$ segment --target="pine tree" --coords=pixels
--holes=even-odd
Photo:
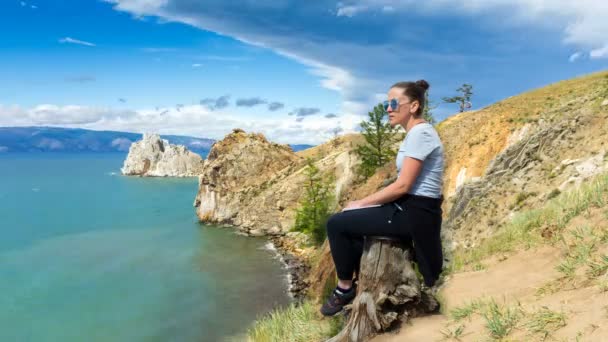
[[[355,150],[360,157],[362,162],[359,168],[358,173],[367,179],[375,173],[376,169],[395,157],[396,153],[392,148],[392,146],[398,138],[397,134],[397,128],[391,127],[389,123],[384,120],[387,113],[384,109],[382,104],[378,104],[371,112],[367,113],[369,117],[367,121],[362,121],[360,125],[362,129],[362,133],[367,143],[359,146]]]
[[[435,105],[434,102],[429,99],[428,90],[425,94],[425,105],[423,111],[423,117],[428,123],[435,125],[436,121],[431,111],[438,107],[438,105]]]
[[[471,96],[473,95],[472,90],[473,86],[465,83],[456,90],[462,94],[462,96],[446,97],[442,98],[443,101],[447,103],[458,103],[460,108],[460,112],[464,112],[465,108],[470,108],[471,104],[470,103]]]
[[[306,182],[304,186],[304,192],[296,212],[296,220],[293,230],[304,233],[312,237],[313,241],[317,244],[321,244],[326,239],[326,233],[325,224],[331,213],[333,198],[332,188],[333,178],[323,178],[319,170],[314,164],[313,159],[307,158],[307,165],[304,173],[306,177]]]

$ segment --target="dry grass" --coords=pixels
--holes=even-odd
[[[608,174],[602,174],[578,188],[558,195],[546,203],[543,207],[518,213],[503,229],[493,236],[483,241],[478,247],[471,249],[459,249],[454,254],[454,258],[449,270],[450,272],[462,270],[465,266],[478,265],[484,259],[500,253],[506,253],[523,248],[527,249],[544,242],[555,244],[560,241],[564,229],[573,218],[588,210],[592,207],[604,207],[608,202]],[[585,257],[593,246],[586,244],[579,244],[580,250],[576,251],[575,261]],[[573,259],[563,265],[563,272],[567,273],[572,271]],[[549,240],[542,235],[551,236]],[[602,239],[608,239],[605,235]]]
[[[553,332],[567,325],[566,316],[563,312],[554,311],[545,306],[533,311],[527,310],[519,303],[512,305],[504,303],[498,303],[492,298],[486,298],[473,301],[463,305],[450,311],[451,322],[442,330],[442,334],[446,340],[459,340],[464,334],[466,324],[461,321],[466,318],[470,322],[475,315],[483,319],[485,330],[491,340],[503,340],[509,336],[515,330],[527,332],[527,340],[545,340],[551,336]],[[451,327],[454,323],[458,324],[454,327]]]

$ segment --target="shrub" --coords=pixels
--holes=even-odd
[[[306,180],[304,187],[304,192],[296,212],[296,220],[293,230],[301,232],[311,236],[315,243],[320,244],[324,241],[326,234],[325,225],[328,218],[330,216],[333,199],[332,185],[333,181],[331,178],[322,177],[319,170],[314,164],[312,159],[308,158],[305,172]]]
[[[367,142],[357,147],[355,151],[362,161],[357,171],[359,175],[367,179],[374,174],[377,169],[393,158],[396,154],[392,147],[398,137],[396,133],[397,129],[391,127],[389,123],[384,121],[386,114],[381,103],[372,110],[373,111],[368,113],[369,119],[360,123],[362,130],[362,134]]]

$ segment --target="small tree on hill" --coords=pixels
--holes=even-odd
[[[423,110],[423,118],[429,123],[434,125],[436,122],[433,115],[432,110],[436,109],[439,106],[434,104],[434,102],[429,99],[428,90],[425,94],[425,106]]]
[[[472,95],[473,95],[472,90],[473,86],[465,83],[456,90],[463,94],[459,96],[449,97],[445,97],[441,99],[447,103],[458,103],[460,108],[460,112],[464,112],[464,110],[470,108],[471,106],[470,100]]]
[[[314,164],[313,159],[307,158],[305,171],[306,181],[304,185],[304,193],[296,210],[296,220],[293,230],[304,233],[312,237],[313,241],[317,244],[321,244],[326,239],[326,232],[325,225],[327,220],[331,214],[333,199],[333,193],[332,188],[333,178],[322,177],[319,170]]]
[[[360,125],[362,129],[362,133],[367,143],[359,146],[355,150],[362,162],[358,170],[359,174],[367,178],[374,174],[377,168],[383,165],[388,161],[395,157],[396,153],[392,148],[392,146],[398,138],[397,134],[397,128],[391,127],[389,123],[384,120],[387,113],[384,109],[382,104],[378,104],[371,112],[367,113],[369,117],[367,121],[362,121]]]

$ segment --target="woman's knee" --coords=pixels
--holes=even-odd
[[[326,223],[326,227],[327,235],[330,236],[337,233],[337,232],[341,230],[342,225],[340,221],[340,213],[335,213],[329,217]]]

